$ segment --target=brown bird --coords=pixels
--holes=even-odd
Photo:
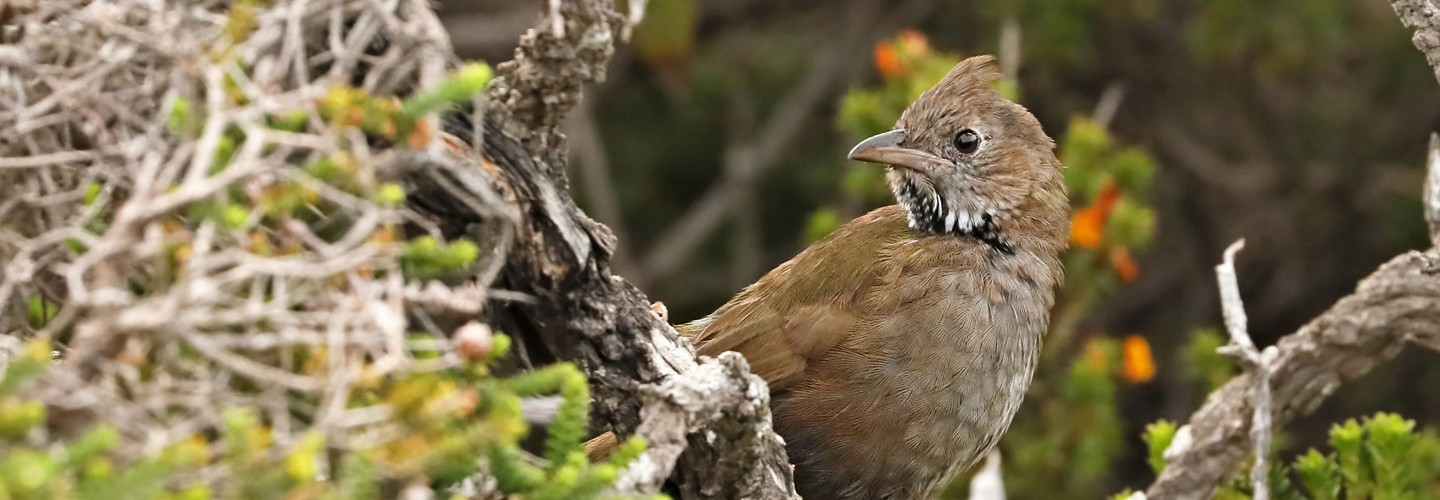
[[[988,453],[1008,427],[1030,383],[1058,284],[1063,280],[1060,258],[1068,240],[1069,205],[1053,142],[1026,108],[1002,98],[992,86],[999,75],[989,55],[963,60],[905,111],[892,130],[864,140],[849,153],[851,159],[887,165],[887,179],[898,201],[853,220],[762,277],[708,317],[677,327],[705,356],[733,350],[745,355],[753,371],[769,383],[776,430],[786,441],[801,496],[818,499],[901,499],[934,497],[944,482]]]

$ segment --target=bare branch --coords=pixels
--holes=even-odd
[[[593,391],[592,413],[621,436],[648,432],[655,447],[646,456],[646,468],[627,472],[628,490],[650,493],[673,471],[683,498],[792,498],[793,486],[783,446],[771,428],[766,387],[736,355],[697,365],[689,346],[650,309],[649,302],[639,290],[612,274],[610,261],[617,244],[613,233],[581,212],[568,194],[567,152],[557,127],[579,98],[580,88],[602,78],[616,35],[625,23],[609,0],[563,1],[556,12],[523,37],[515,60],[501,65],[490,91],[489,112],[474,125],[484,128],[481,165],[467,173],[486,178],[479,186],[492,186],[522,217],[500,279],[535,301],[514,304],[499,313],[507,333],[537,340],[550,350],[547,356],[574,361],[586,372]],[[450,191],[417,186],[414,205],[424,211],[439,210],[445,233],[469,231],[469,221],[483,219],[454,199],[465,194],[465,185]],[[734,398],[712,400],[700,390],[734,394]],[[563,17],[564,36],[556,36],[551,21]]]
[[[0,198],[0,326],[7,338],[37,338],[52,341],[64,360],[46,375],[36,393],[77,425],[115,417],[126,438],[157,447],[219,426],[221,407],[247,407],[264,412],[278,444],[295,438],[308,422],[339,447],[353,441],[389,414],[382,404],[355,408],[351,385],[359,375],[436,369],[447,361],[416,360],[407,349],[406,323],[411,312],[437,311],[475,315],[492,299],[523,296],[489,292],[489,279],[461,287],[408,288],[401,273],[399,226],[422,219],[417,213],[376,200],[365,190],[392,179],[407,164],[437,175],[474,168],[435,151],[382,155],[358,131],[319,119],[315,103],[337,86],[356,84],[385,97],[439,82],[454,56],[426,1],[350,2],[342,0],[282,0],[256,5],[246,36],[226,35],[228,3],[215,0],[184,2],[51,0],[26,7],[22,31],[8,30],[6,43],[25,54],[26,65],[0,65]],[[481,179],[457,178],[468,197],[453,197],[474,215],[467,224],[512,227],[519,215]],[[305,207],[329,233],[287,217],[273,223],[263,198],[282,190],[303,192]],[[360,193],[320,181],[306,169],[321,159],[351,158]],[[40,327],[25,321],[24,303],[41,297],[62,304],[59,314]],[[297,353],[315,352],[323,345],[320,370],[302,371]],[[503,236],[480,239],[492,253],[505,253]],[[224,219],[201,210],[222,204],[231,211]],[[296,125],[275,126],[277,116],[300,117]],[[297,406],[292,390],[316,396]],[[138,381],[137,365],[151,374]]]
[[[644,394],[643,422],[635,433],[647,439],[648,450],[623,473],[616,487],[622,494],[655,491],[674,472],[692,479],[683,483],[683,496],[687,498],[727,498],[798,499],[786,464],[773,464],[760,467],[736,462],[751,456],[783,453],[783,442],[772,434],[760,434],[753,431],[755,425],[770,426],[768,389],[762,379],[750,373],[744,358],[736,353],[723,353],[717,359],[702,358],[699,366],[688,369]],[[682,454],[695,440],[715,442],[714,450],[724,450],[723,454],[705,453]],[[689,351],[675,344],[657,342],[657,349],[682,349],[671,355],[683,359]],[[702,429],[705,436],[696,435]]]
[[[1263,356],[1271,378],[1272,411],[1273,425],[1277,427],[1313,410],[1344,382],[1365,374],[1378,363],[1395,355],[1407,342],[1435,348],[1440,345],[1440,258],[1434,250],[1426,252],[1410,252],[1396,257],[1358,284],[1356,291],[1294,333],[1283,338]],[[1178,437],[1166,455],[1167,467],[1147,492],[1149,498],[1209,499],[1218,486],[1228,479],[1254,447],[1250,423],[1254,413],[1254,373],[1239,376],[1214,393],[1181,431],[1190,437],[1184,442]]]
[[[1008,16],[1002,21],[1000,37],[999,36],[998,58],[1000,62],[1003,78],[1012,82],[1017,81],[1020,69],[1023,63],[1022,40],[1022,28],[1017,18],[1013,16]]]
[[[1126,85],[1121,82],[1115,82],[1108,85],[1102,93],[1096,104],[1094,111],[1092,113],[1092,119],[1103,128],[1108,128],[1118,111],[1127,91]]]
[[[1440,134],[1432,133],[1429,145],[1427,159],[1427,171],[1423,192],[1424,214],[1428,226],[1432,245],[1440,248]]]
[[[1413,44],[1426,56],[1427,61],[1434,71],[1438,81],[1440,78],[1440,1],[1434,0],[1391,0],[1391,4],[1404,26],[1415,30],[1412,40]]]
[[[555,128],[579,100],[582,86],[604,80],[607,62],[613,53],[617,31],[624,28],[625,19],[613,9],[613,1],[607,0],[551,2],[544,29],[531,29],[522,36],[514,59],[496,66],[496,77],[488,93],[492,110],[498,113],[510,133],[524,142],[539,140],[547,144],[560,141]]]
[[[0,170],[42,167],[60,164],[75,163],[94,159],[95,155],[91,151],[79,150],[62,151],[23,157],[5,158],[0,158]]]
[[[1230,344],[1219,349],[1221,353],[1236,357],[1252,378],[1253,406],[1251,428],[1255,459],[1251,474],[1253,494],[1256,500],[1267,500],[1269,496],[1267,459],[1271,440],[1271,415],[1270,370],[1248,333],[1248,321],[1240,295],[1234,263],[1235,254],[1244,247],[1244,239],[1236,241],[1225,250],[1223,263],[1215,267],[1220,294],[1224,321],[1231,340]]]

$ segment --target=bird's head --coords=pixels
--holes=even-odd
[[[898,201],[907,213],[911,230],[925,233],[973,236],[1008,254],[1015,244],[1037,239],[1044,243],[1063,245],[1068,233],[1068,204],[1059,162],[1054,155],[1054,141],[1044,133],[1037,119],[1020,105],[1002,97],[992,85],[1000,76],[991,56],[974,56],[959,63],[936,85],[921,95],[901,116],[893,130],[865,139],[849,152],[850,159],[887,165],[887,178]]]

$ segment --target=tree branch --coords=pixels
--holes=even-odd
[[[1440,3],[1435,0],[1391,0],[1391,4],[1404,26],[1416,30],[1411,40],[1414,44],[1425,56],[1427,61],[1434,71],[1438,81],[1440,78]]]
[[[1235,254],[1244,247],[1244,239],[1234,242],[1224,253],[1224,260],[1216,269],[1224,321],[1231,340],[1230,344],[1219,349],[1221,353],[1236,357],[1250,376],[1253,406],[1251,422],[1251,437],[1254,443],[1255,459],[1251,475],[1254,500],[1268,500],[1269,494],[1267,459],[1271,441],[1271,423],[1272,401],[1270,390],[1270,371],[1261,353],[1248,334],[1248,319],[1240,296],[1234,261]],[[1273,349],[1265,351],[1273,354]]]
[[[1440,79],[1440,0],[1391,0],[1392,6],[1403,25],[1416,30],[1411,41],[1424,55],[1439,81]],[[1432,244],[1440,248],[1440,136],[1432,133],[1427,161],[1427,175],[1423,194],[1425,217],[1430,231]]]
[[[622,476],[616,487],[622,493],[654,492],[673,472],[679,476],[683,498],[728,498],[797,499],[787,468],[755,468],[745,462],[757,458],[752,452],[783,453],[783,442],[775,434],[754,432],[757,427],[768,428],[770,424],[768,388],[762,379],[750,373],[745,359],[736,352],[721,353],[716,362],[707,362],[665,382],[654,390],[646,392],[643,422],[637,432],[649,445],[648,450]],[[710,473],[716,470],[746,470],[751,475],[740,480]],[[736,454],[734,450],[750,450]],[[688,449],[696,450],[681,455]]]
[[[1440,134],[1432,133],[1428,147],[1427,172],[1423,194],[1424,214],[1429,230],[1432,246],[1440,247]]]
[[[1365,374],[1378,363],[1395,355],[1408,341],[1433,348],[1440,345],[1440,256],[1434,251],[1405,253],[1385,264],[1359,284],[1356,291],[1294,333],[1281,339],[1275,347],[1275,356],[1265,356],[1265,369],[1272,374],[1273,424],[1277,427],[1313,410],[1344,382]],[[1212,394],[1181,432],[1190,434],[1190,440],[1178,440],[1167,453],[1165,470],[1147,492],[1149,498],[1209,499],[1220,484],[1229,479],[1250,452],[1252,441],[1249,432],[1253,401],[1251,374],[1236,378]]]
[[[614,11],[612,0],[576,0],[548,3],[548,16],[522,37],[514,60],[498,66],[483,118],[468,117],[483,128],[481,157],[468,160],[476,165],[446,175],[480,175],[520,214],[499,280],[503,288],[534,297],[534,301],[496,303],[491,323],[538,350],[537,357],[572,360],[586,372],[593,390],[592,415],[624,437],[638,430],[655,444],[638,467],[627,471],[625,486],[633,493],[653,493],[671,473],[684,498],[791,498],[795,494],[782,442],[771,429],[766,385],[739,359],[696,359],[688,344],[651,310],[645,294],[610,271],[616,240],[609,229],[585,216],[569,195],[566,175],[569,152],[558,126],[578,102],[583,86],[601,80],[616,40],[623,36],[627,18]],[[433,213],[446,234],[470,234],[483,219],[460,203],[466,189],[434,189],[438,183],[411,182],[421,190],[411,197],[416,208]],[[469,137],[464,119],[447,121],[454,136]],[[715,391],[722,397],[702,396],[696,388]]]
[[[1223,482],[1228,480],[1250,451],[1255,437],[1249,434],[1254,423],[1245,416],[1253,414],[1255,422],[1261,421],[1264,401],[1257,402],[1256,378],[1270,374],[1271,402],[1269,414],[1275,427],[1313,410],[1344,382],[1362,376],[1378,363],[1392,357],[1409,342],[1440,351],[1440,253],[1435,248],[1422,252],[1410,252],[1392,259],[1358,284],[1356,291],[1258,357],[1257,368],[1233,380],[1209,396],[1204,406],[1178,431],[1175,441],[1165,453],[1166,468],[1146,493],[1149,498],[1209,499]],[[1392,0],[1392,5],[1405,26],[1417,29],[1412,41],[1423,52],[1440,80],[1440,0]],[[1440,142],[1432,136],[1426,185],[1424,189],[1426,218],[1429,223],[1432,243],[1440,243]],[[1227,326],[1235,333],[1230,301],[1233,297],[1226,296]],[[1222,265],[1221,282],[1226,281]]]

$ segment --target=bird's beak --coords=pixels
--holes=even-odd
[[[862,141],[849,151],[848,158],[855,160],[889,165],[928,174],[938,174],[944,167],[953,166],[952,162],[925,151],[899,146],[905,138],[905,129],[897,129],[873,136]]]

